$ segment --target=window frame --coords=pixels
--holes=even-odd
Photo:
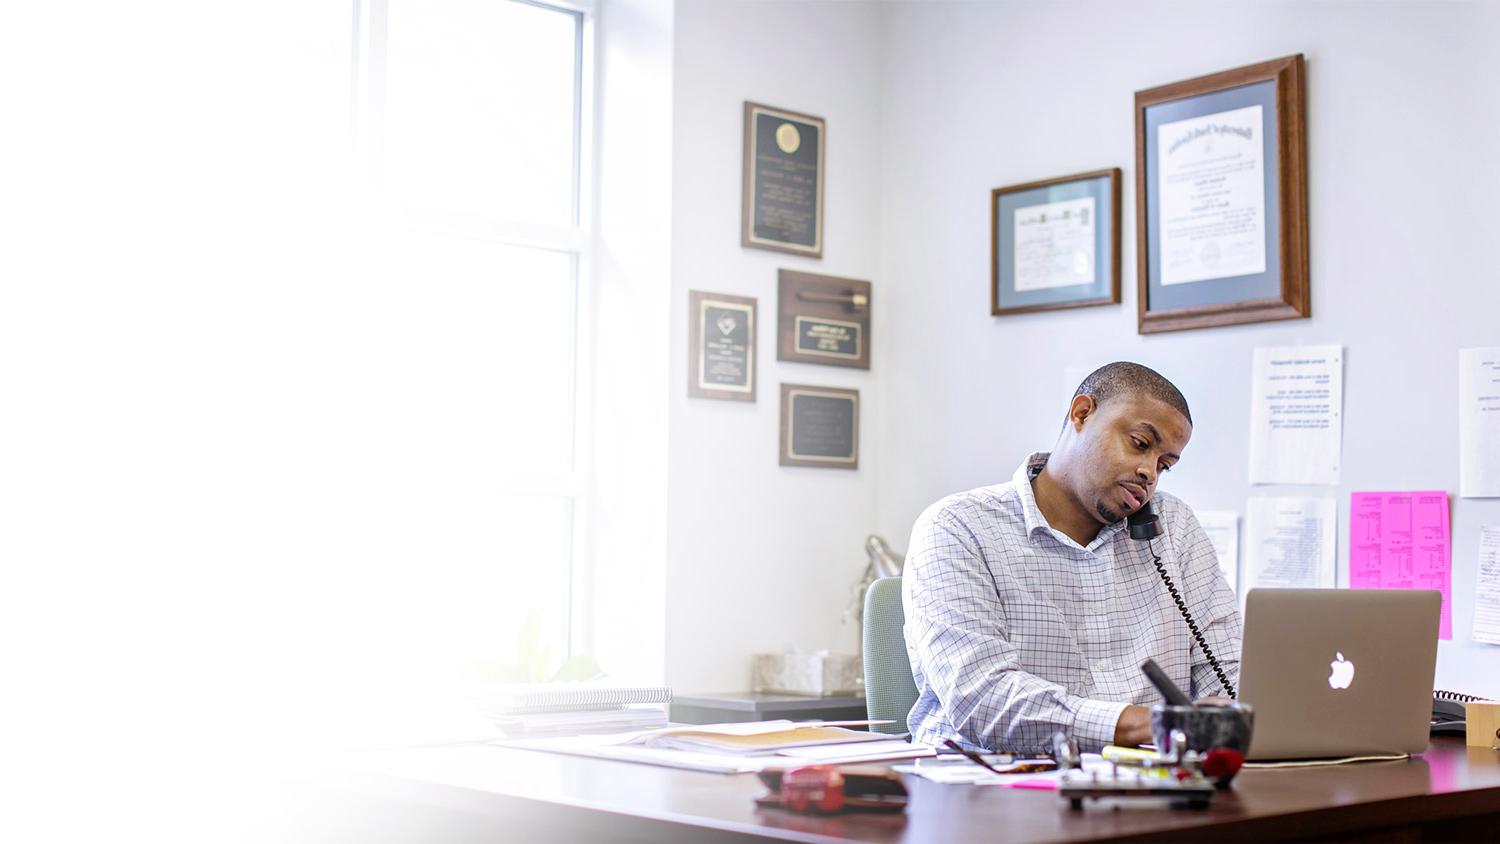
[[[533,223],[396,203],[384,195],[383,170],[389,0],[352,0],[352,28],[350,98],[351,190],[405,229],[416,233],[481,240],[489,243],[559,252],[571,256],[573,293],[571,378],[572,382],[571,468],[562,471],[497,478],[495,490],[500,500],[516,496],[564,498],[570,517],[567,558],[568,614],[562,658],[588,650],[591,639],[591,564],[581,556],[588,548],[592,515],[594,386],[593,305],[595,299],[593,241],[595,147],[597,4],[592,0],[494,0],[530,6],[574,17],[572,223],[568,225]]]

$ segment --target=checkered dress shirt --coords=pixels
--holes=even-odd
[[[1032,752],[1047,748],[1054,732],[1065,731],[1087,752],[1111,743],[1119,716],[1128,703],[1149,705],[1161,699],[1139,668],[1150,657],[1192,698],[1225,693],[1189,631],[1151,561],[1146,542],[1130,540],[1123,521],[1103,528],[1086,548],[1049,526],[1036,503],[1031,483],[1049,456],[1038,452],[1019,468],[1010,482],[950,496],[927,508],[914,525],[903,573],[905,636],[919,697],[907,721],[915,741],[938,745],[950,738],[971,749]],[[1237,599],[1220,570],[1210,541],[1187,505],[1159,491],[1151,501],[1166,532],[1152,543],[1225,672],[1237,686],[1242,633]]]

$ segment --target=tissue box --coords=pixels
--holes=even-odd
[[[752,658],[752,691],[761,692],[823,696],[855,694],[863,692],[863,674],[862,661],[859,656],[843,654],[785,652],[787,653],[754,654]]]

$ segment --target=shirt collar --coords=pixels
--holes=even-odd
[[[1037,505],[1031,481],[1040,474],[1050,456],[1050,452],[1038,452],[1030,455],[1017,469],[1013,477],[1013,481],[1021,501],[1027,536],[1034,542],[1036,531],[1040,530],[1051,534],[1060,539],[1065,536],[1051,527]],[[1104,526],[1086,549],[1091,551],[1101,546],[1123,530],[1126,522],[1122,520],[1116,523]]]
[[[1042,471],[1050,454],[1049,452],[1038,452],[1030,455],[1017,469],[1013,477],[1013,481],[1019,495],[1022,506],[1025,526],[1028,537],[1032,537],[1037,530],[1051,531],[1050,526],[1041,512],[1036,502],[1032,481]]]

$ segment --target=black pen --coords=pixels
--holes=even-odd
[[[1012,757],[1013,761],[1007,765],[1007,770],[998,769],[989,763],[979,754],[964,748],[954,740],[948,739],[943,742],[948,747],[964,756],[968,759],[994,773],[1004,774],[1029,773],[1048,770],[1055,768],[1055,762],[1049,758],[1043,758],[1023,760]]]

